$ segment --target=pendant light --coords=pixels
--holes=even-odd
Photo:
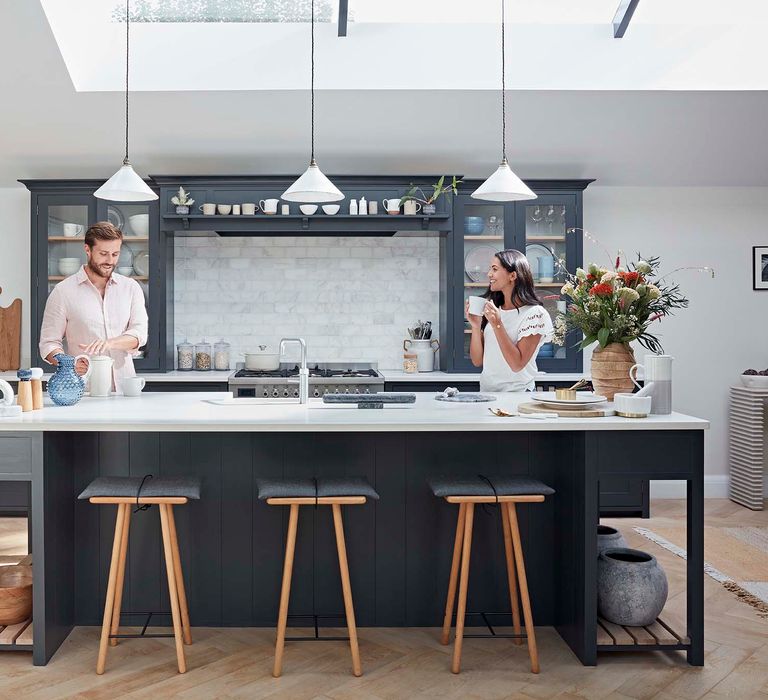
[[[121,168],[100,187],[94,193],[95,197],[111,201],[148,201],[158,199],[158,195],[152,190],[134,170],[129,160],[128,149],[129,105],[129,28],[130,24],[129,11],[129,0],[126,0],[126,62],[125,85],[125,156]]]
[[[505,0],[501,0],[502,19],[501,24],[502,87],[501,93],[502,103],[502,159],[498,168],[487,180],[470,195],[474,198],[491,201],[515,201],[535,199],[537,195],[510,169],[506,156],[506,124],[505,101]]]
[[[282,199],[293,202],[308,203],[319,203],[339,201],[344,199],[344,195],[322,172],[316,162],[314,151],[314,28],[315,21],[314,6],[314,0],[311,0],[311,156],[309,166],[305,172],[282,194]]]

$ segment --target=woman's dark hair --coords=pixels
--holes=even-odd
[[[497,252],[495,256],[499,261],[504,269],[509,273],[516,272],[517,276],[515,282],[511,302],[517,308],[528,305],[544,305],[536,293],[529,261],[523,253],[514,249],[508,249]],[[504,292],[492,292],[489,286],[486,292],[481,296],[492,300],[495,306],[502,307],[504,300]],[[487,320],[484,316],[480,327],[484,330]]]

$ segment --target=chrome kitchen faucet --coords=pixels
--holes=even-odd
[[[308,400],[309,384],[309,371],[307,365],[307,349],[305,340],[302,338],[282,338],[279,344],[279,354],[282,359],[285,344],[293,342],[300,344],[301,350],[301,362],[298,381],[299,383],[299,400],[300,404],[306,404]],[[288,381],[291,382],[290,378]]]

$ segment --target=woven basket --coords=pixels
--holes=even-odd
[[[634,386],[629,376],[629,370],[635,364],[635,360],[632,348],[627,344],[621,343],[610,343],[604,348],[599,347],[593,351],[591,363],[591,379],[595,393],[605,396],[612,401],[616,393],[627,392],[631,393]]]

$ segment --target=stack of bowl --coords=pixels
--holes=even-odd
[[[80,258],[74,257],[66,257],[58,259],[58,270],[61,275],[68,276],[74,274],[79,270],[82,263],[81,262]]]

